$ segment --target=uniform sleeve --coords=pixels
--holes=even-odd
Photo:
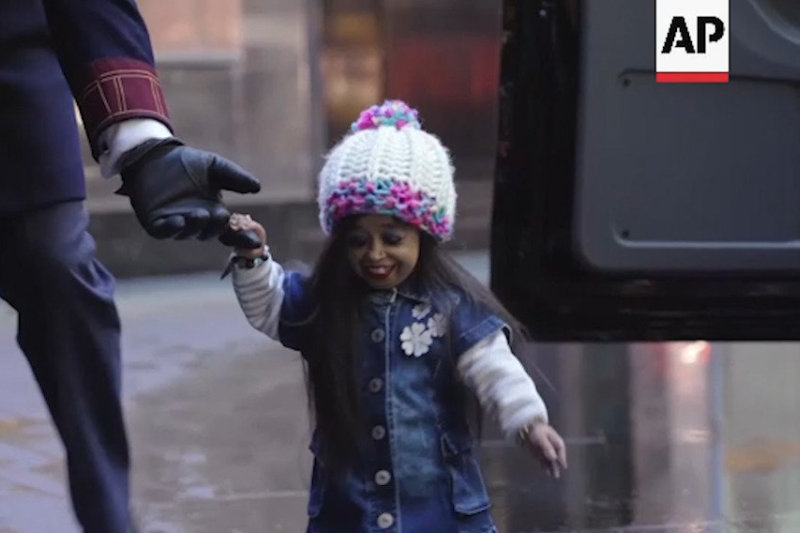
[[[503,433],[508,438],[513,438],[533,420],[540,419],[546,422],[548,418],[547,408],[534,383],[510,348],[505,334],[500,330],[480,341],[460,356],[457,365],[458,372],[465,384],[476,394],[482,407],[496,418]]]
[[[134,0],[42,0],[55,50],[79,108],[95,159],[108,148],[100,145],[100,134],[110,125],[132,118],[147,118],[156,120],[171,129],[165,100],[155,68],[152,49],[147,29]]]

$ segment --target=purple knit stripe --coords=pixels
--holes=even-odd
[[[335,190],[331,193],[325,203],[324,218],[325,230],[329,232],[345,216],[357,214],[383,214],[396,217],[427,232],[438,239],[443,240],[450,237],[452,230],[452,224],[443,207],[438,205],[435,199],[421,190],[411,186],[408,182],[388,179],[367,180],[361,177],[338,182]]]

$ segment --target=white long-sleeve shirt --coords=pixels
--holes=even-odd
[[[101,148],[101,153],[98,160],[100,165],[101,175],[105,178],[109,178],[119,173],[120,170],[118,166],[120,158],[125,152],[150,139],[160,139],[167,138],[172,135],[169,129],[162,123],[153,119],[134,118],[122,121],[112,125],[103,130],[99,138],[99,144]]]
[[[512,438],[535,419],[548,420],[547,409],[532,380],[511,350],[505,335],[498,330],[458,356],[457,372],[466,385],[476,394],[482,407],[496,418],[506,438]],[[234,268],[232,277],[235,293],[246,318],[253,327],[276,341],[280,341],[278,328],[280,311],[284,296],[282,288],[285,274],[280,264],[271,259],[252,269]]]

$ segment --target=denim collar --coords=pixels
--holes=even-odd
[[[406,280],[397,287],[392,289],[373,290],[369,292],[369,299],[376,302],[381,302],[392,301],[398,295],[418,303],[425,303],[430,302],[431,298],[430,291],[426,288],[419,287],[415,284]]]

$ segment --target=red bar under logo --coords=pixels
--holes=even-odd
[[[725,72],[658,72],[656,75],[656,82],[673,83],[727,83],[729,80],[729,73]]]

